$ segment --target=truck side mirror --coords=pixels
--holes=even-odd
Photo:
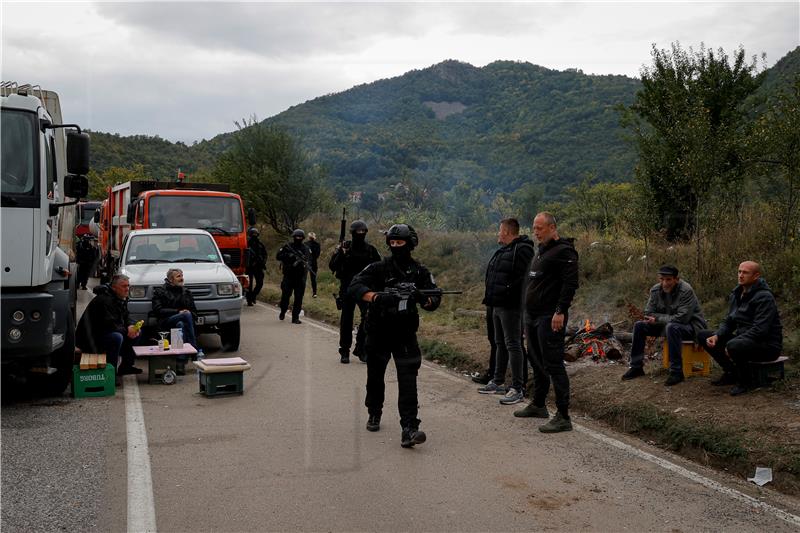
[[[88,192],[88,179],[82,175],[78,175],[68,174],[64,179],[64,191],[66,196],[72,198],[83,198],[87,196]]]
[[[256,223],[256,213],[255,209],[251,207],[251,208],[248,209],[248,224],[253,227]]]
[[[230,264],[232,259],[230,254],[222,254],[222,256],[224,264],[228,265]]]
[[[88,134],[70,130],[67,134],[67,170],[69,174],[75,174],[81,176],[86,175],[89,170],[89,148],[90,142]]]

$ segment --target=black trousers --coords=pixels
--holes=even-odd
[[[564,340],[568,316],[565,316],[564,325],[561,330],[554,332],[551,327],[552,315],[530,317],[526,315],[526,327],[528,343],[528,352],[533,370],[533,386],[532,401],[535,406],[543,407],[552,382],[555,395],[555,402],[558,409],[563,415],[568,415],[569,403],[569,382],[564,363]]]
[[[317,295],[317,277],[318,267],[315,261],[311,266],[311,270],[309,273],[311,284],[312,290],[312,294]]]
[[[353,353],[357,355],[361,353],[364,349],[365,333],[364,326],[368,305],[365,301],[356,301],[346,295],[346,290],[340,290],[340,296],[342,304],[340,322],[339,353],[342,355],[349,355],[352,342],[352,335],[355,311],[357,306],[360,312],[360,320],[356,336],[356,344]]]
[[[249,280],[249,287],[247,293],[247,301],[252,304],[256,302],[258,295],[262,289],[265,275],[264,270],[259,269],[255,269],[248,272]]]
[[[86,287],[91,272],[94,265],[94,263],[78,263],[77,282],[79,287]]]
[[[487,375],[493,378],[495,373],[497,346],[495,340],[494,322],[493,315],[493,306],[486,306],[486,320],[487,334],[490,345],[490,352],[489,365]]]
[[[379,332],[368,332],[366,340],[367,360],[367,379],[365,404],[370,415],[381,416],[385,397],[385,372],[390,358],[394,357],[398,384],[398,407],[401,427],[419,429],[417,387],[417,377],[421,364],[422,357],[417,341],[416,333],[400,334],[391,334],[388,330]]]
[[[743,387],[749,387],[751,379],[747,361],[774,361],[779,355],[781,350],[775,347],[771,347],[746,338],[738,337],[722,337],[718,339],[714,348],[707,347],[706,340],[715,334],[715,331],[703,330],[698,333],[697,341],[726,372],[735,376],[738,384]]]
[[[281,289],[282,293],[280,303],[280,308],[281,312],[285,313],[289,306],[290,297],[294,294],[294,299],[292,309],[292,319],[299,319],[306,283],[306,278],[304,274],[303,276],[298,278],[294,277],[284,277],[281,283]]]

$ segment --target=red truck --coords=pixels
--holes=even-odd
[[[132,181],[110,187],[108,199],[104,200],[95,217],[101,253],[101,270],[103,277],[108,277],[116,270],[124,240],[129,231],[136,229],[165,228],[202,228],[212,234],[229,267],[233,270],[243,287],[247,287],[246,267],[247,229],[243,203],[239,195],[229,192],[228,185],[221,184],[150,181]],[[255,224],[255,212],[251,209],[248,214],[249,225]]]

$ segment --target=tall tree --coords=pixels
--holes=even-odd
[[[679,43],[674,43],[670,50],[652,49],[652,65],[642,68],[642,89],[637,93],[634,104],[627,108],[623,121],[633,132],[638,152],[637,179],[640,185],[650,191],[656,211],[654,218],[659,229],[665,229],[669,239],[700,236],[704,209],[713,203],[706,201],[711,194],[716,198],[712,205],[726,207],[728,195],[740,186],[747,166],[748,154],[747,131],[749,123],[743,103],[758,87],[764,75],[758,72],[755,58],[748,63],[743,49],[739,48],[731,58],[722,48],[716,51],[702,47],[698,51],[682,49]]]
[[[307,154],[284,129],[259,123],[254,116],[236,124],[238,129],[233,138],[230,148],[220,156],[213,172],[216,179],[230,184],[233,189],[244,196],[247,203],[255,208],[278,233],[287,234],[297,227],[301,221],[324,206],[326,198],[324,187],[326,173],[321,167],[312,164]]]

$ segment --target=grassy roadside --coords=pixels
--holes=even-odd
[[[752,475],[756,466],[772,467],[774,480],[769,486],[790,495],[800,495],[800,368],[791,364],[787,366],[786,380],[742,397],[732,398],[724,391],[710,386],[707,378],[691,378],[677,387],[667,388],[662,385],[666,375],[656,362],[649,362],[647,368],[648,378],[627,382],[621,382],[622,365],[582,366],[572,373],[572,403],[577,412],[603,422],[616,430],[629,434],[700,463],[744,478]],[[463,316],[455,312],[459,302],[449,302],[438,313],[422,314],[420,343],[425,359],[464,373],[485,368],[488,352],[483,321],[480,317]],[[332,295],[338,284],[329,272],[320,272],[318,298],[312,300],[309,285],[304,302],[305,313],[310,317],[337,326],[338,316]],[[280,295],[278,283],[267,282],[260,298],[276,305]]]

